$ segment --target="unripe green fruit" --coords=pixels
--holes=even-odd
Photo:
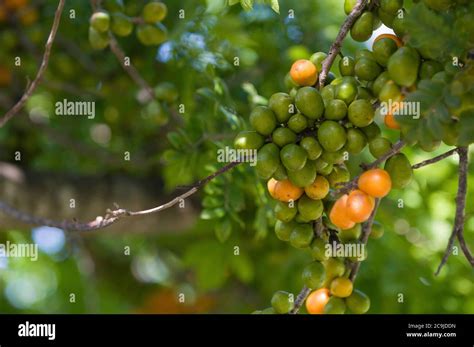
[[[370,300],[368,296],[364,293],[359,290],[355,289],[354,289],[352,293],[349,297],[346,298],[345,302],[347,306],[353,313],[358,314],[363,314],[367,312],[370,308]]]
[[[319,261],[324,261],[328,259],[327,255],[326,254],[326,248],[327,242],[324,240],[320,238],[315,238],[313,242],[311,244],[311,255],[314,260]]]
[[[389,174],[391,178],[392,184],[392,188],[397,189],[401,189],[406,187],[411,181],[413,177],[413,170],[410,163],[405,155],[400,153],[393,156],[386,161],[384,168]]]
[[[167,13],[168,12],[167,7],[164,3],[155,1],[151,2],[150,2],[144,6],[143,10],[142,15],[143,18],[146,23],[153,23],[161,21],[166,17]]]
[[[118,36],[123,37],[127,36],[131,34],[133,30],[133,24],[130,18],[125,15],[121,13],[113,13],[112,16],[111,27],[111,31]]]
[[[356,62],[360,59],[364,57],[370,59],[375,60],[375,57],[372,51],[370,51],[367,49],[361,49],[356,52],[355,59]]]
[[[295,88],[299,87],[297,83],[292,79],[290,73],[288,72],[285,76],[284,80],[285,88],[286,86],[287,90],[291,90]]]
[[[234,147],[237,149],[253,149],[257,150],[261,148],[262,147],[264,143],[264,139],[261,135],[254,131],[241,131],[236,137],[234,141]]]
[[[373,48],[374,56],[378,64],[383,66],[387,66],[388,61],[391,56],[397,51],[398,47],[394,40],[389,38],[383,38],[374,43]]]
[[[321,91],[321,97],[323,98],[323,102],[326,108],[330,101],[334,99],[336,90],[336,86],[332,85],[328,85],[324,87],[323,87]]]
[[[272,133],[272,141],[280,147],[284,147],[285,145],[290,144],[296,142],[297,138],[296,134],[291,130],[287,128],[279,127]]]
[[[389,139],[388,139],[384,137],[378,137],[369,142],[369,150],[372,155],[377,159],[381,157],[385,154],[392,148],[392,144]]]
[[[407,33],[405,18],[406,14],[404,11],[399,10],[396,15],[392,22],[392,28],[397,36],[402,39]]]
[[[337,151],[343,147],[346,141],[346,134],[345,130],[341,125],[336,122],[328,120],[330,121],[324,121],[320,126],[317,133],[319,141],[321,145],[324,149],[328,151],[333,152]]]
[[[274,174],[277,169],[280,162],[280,152],[278,147],[273,143],[266,144],[258,151],[257,158],[256,170],[259,177],[268,180]]]
[[[358,89],[358,93],[356,98],[357,100],[362,99],[364,99],[370,101],[374,99],[374,95],[372,94],[370,89],[365,87],[359,86],[358,85],[357,91]]]
[[[275,116],[272,110],[265,106],[258,106],[253,109],[251,113],[249,118],[251,126],[255,130],[260,134],[266,136],[270,135],[276,127],[277,124]]]
[[[280,156],[282,163],[285,167],[287,169],[291,171],[301,170],[305,166],[307,159],[307,155],[305,150],[298,145],[294,144],[288,144],[281,149]]]
[[[347,56],[346,56],[339,61],[339,70],[342,76],[353,76],[354,74],[355,62],[354,58]]]
[[[356,4],[357,2],[357,0],[345,0],[344,5],[344,11],[346,15],[349,15]]]
[[[381,131],[378,125],[374,122],[369,125],[360,129],[366,136],[368,141],[371,141],[377,137],[381,135]]]
[[[395,15],[399,9],[403,7],[403,0],[381,0],[380,3],[380,7],[384,12]]]
[[[288,177],[286,169],[281,162],[280,162],[276,170],[273,175],[273,178],[280,181],[280,180],[284,180],[288,178]]]
[[[299,113],[296,114],[290,117],[287,124],[288,128],[295,132],[295,133],[299,133],[306,129],[308,126],[308,120],[306,117]]]
[[[345,102],[341,100],[337,99],[334,99],[329,102],[326,107],[324,115],[326,119],[331,120],[340,120],[344,119],[347,113],[347,106]]]
[[[440,140],[424,141],[420,140],[418,143],[419,146],[423,151],[428,152],[432,152],[439,148],[441,142]]]
[[[326,162],[320,158],[318,158],[315,162],[316,169],[318,174],[325,176],[329,175],[332,171],[333,169],[333,165],[329,163]]]
[[[389,75],[387,71],[384,71],[375,79],[373,84],[372,87],[372,91],[374,95],[378,97],[383,87],[390,79]]]
[[[294,204],[293,202],[291,207],[289,203],[278,201],[274,208],[274,213],[276,218],[281,221],[287,223],[291,221],[296,215],[298,211],[298,210]]]
[[[420,64],[420,57],[416,50],[409,47],[405,46],[400,48],[392,55],[388,61],[387,65],[387,69],[389,73],[391,79],[399,85],[403,86],[408,87],[412,86],[416,81],[418,76],[418,72]]]
[[[124,5],[122,0],[103,0],[102,3],[103,7],[109,11],[112,12],[122,12],[125,10]]]
[[[395,17],[395,14],[388,13],[379,8],[377,11],[377,16],[379,17],[383,24],[390,28],[392,28],[393,21]]]
[[[373,122],[375,113],[371,103],[367,100],[362,99],[356,100],[352,102],[349,106],[348,111],[348,117],[351,123],[357,127],[365,127],[369,125]]]
[[[323,150],[321,146],[317,140],[313,137],[304,137],[300,142],[300,146],[307,151],[308,159],[313,160],[315,160],[321,156]]]
[[[376,79],[381,72],[382,71],[380,67],[377,63],[377,62],[368,58],[362,57],[356,62],[355,67],[355,74],[359,79],[368,81],[372,81]]]
[[[347,140],[344,149],[348,151],[350,154],[354,154],[355,155],[360,153],[365,147],[367,143],[367,139],[365,135],[361,130],[353,128],[351,128],[347,130]]]
[[[279,124],[287,122],[293,112],[290,112],[293,107],[291,98],[288,94],[279,92],[274,94],[270,97],[268,106],[274,113]]]
[[[378,239],[382,237],[384,233],[384,228],[382,224],[377,221],[374,221],[372,225],[371,231],[369,235],[371,239]]]
[[[275,233],[278,239],[282,241],[288,241],[290,240],[290,236],[293,230],[298,224],[292,221],[287,223],[277,220],[275,224]]]
[[[293,295],[287,292],[283,291],[277,291],[273,296],[271,300],[271,304],[276,313],[280,314],[284,314],[287,313],[292,310],[294,306]]]
[[[346,167],[340,166],[334,166],[333,171],[329,174],[327,178],[330,184],[330,187],[334,189],[340,188],[341,184],[348,182],[350,179],[350,174]]]
[[[335,98],[339,99],[343,101],[348,105],[356,98],[358,91],[357,87],[357,83],[349,78],[345,77],[340,84],[337,85],[336,88]]]
[[[323,205],[321,200],[314,200],[310,198],[305,195],[303,195],[298,201],[297,205],[299,214],[304,218],[308,220],[315,220],[322,216],[323,210]]]
[[[345,230],[341,230],[338,234],[340,241],[345,243],[348,242],[353,242],[359,239],[361,235],[362,231],[362,225],[359,223],[354,225],[354,227]]]
[[[320,288],[324,281],[325,275],[325,269],[323,265],[319,262],[312,262],[304,268],[302,276],[304,284],[309,288],[314,289]]]
[[[350,31],[351,37],[356,41],[363,42],[368,40],[371,36],[373,31],[374,21],[374,16],[372,12],[367,11],[362,13],[362,14],[355,22]]]
[[[324,308],[324,314],[344,314],[346,310],[346,305],[343,299],[333,296],[332,296],[327,303]]]
[[[159,45],[167,40],[167,32],[166,28],[160,22],[155,25],[147,24],[138,25],[136,33],[137,37],[141,43],[147,46],[152,45]]]
[[[311,119],[319,119],[323,115],[324,111],[324,103],[320,94],[315,88],[311,87],[304,87],[299,89],[296,95],[295,102],[298,109],[302,114]]]
[[[261,314],[276,314],[276,313],[273,307],[268,307],[270,308],[267,308],[261,311]]]
[[[342,149],[335,152],[331,152],[325,151],[322,154],[320,158],[324,161],[330,164],[342,164],[344,163],[346,154],[344,149]]]
[[[104,11],[98,11],[93,14],[90,19],[90,25],[97,31],[101,33],[107,32],[109,30],[110,22],[110,17],[108,13]]]
[[[309,60],[315,65],[318,73],[322,70],[322,62],[326,59],[327,55],[325,52],[317,52],[312,55],[311,56]]]
[[[306,163],[302,169],[293,171],[288,170],[288,178],[290,182],[299,187],[303,188],[313,183],[316,178],[317,171],[315,161],[307,160]]]
[[[291,233],[290,238],[290,243],[293,247],[298,248],[304,248],[308,247],[311,243],[313,239],[314,235],[312,225],[310,224],[297,224]]]
[[[395,101],[399,100],[401,96],[401,92],[400,88],[394,81],[390,80],[388,80],[384,85],[380,91],[379,95],[378,96],[381,102],[389,102],[390,100]]]
[[[326,273],[326,282],[331,282],[334,278],[343,276],[345,272],[345,267],[343,259],[330,257],[331,258],[328,258],[326,262],[324,262]]]
[[[109,43],[109,38],[107,34],[108,33],[101,33],[97,31],[92,27],[90,25],[89,30],[89,36],[88,36],[91,47],[96,50],[101,50],[107,47]]]

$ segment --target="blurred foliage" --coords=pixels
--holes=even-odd
[[[237,131],[247,128],[249,112],[254,105],[263,103],[272,93],[284,89],[283,79],[293,60],[308,57],[314,51],[327,51],[344,17],[342,1],[237,1],[197,0],[165,1],[170,12],[164,23],[169,31],[169,40],[157,48],[143,47],[133,36],[118,39],[123,49],[148,83],[162,92],[160,100],[149,101],[123,70],[110,50],[92,51],[87,39],[88,22],[91,12],[89,1],[68,1],[44,80],[21,114],[0,130],[0,161],[13,162],[13,152],[20,151],[24,160],[15,163],[27,170],[80,175],[104,175],[125,174],[135,178],[154,177],[165,193],[204,177],[222,164],[216,163],[216,150],[230,145]],[[13,230],[0,234],[0,242],[39,242],[41,253],[37,263],[28,259],[0,258],[0,312],[177,312],[248,312],[268,306],[272,293],[279,289],[297,293],[302,286],[301,271],[312,257],[279,241],[273,233],[272,205],[266,194],[265,183],[257,179],[254,168],[243,164],[208,184],[200,194],[201,218],[191,230],[177,234],[172,230],[160,233],[112,235],[106,229],[92,234],[67,235],[65,244],[53,250],[43,245],[59,239],[60,231],[41,240],[34,239],[35,231]],[[362,265],[356,285],[372,298],[371,313],[474,313],[473,271],[461,254],[453,255],[439,276],[433,276],[449,236],[454,214],[454,198],[456,190],[456,158],[451,158],[419,170],[409,189],[392,192],[382,205],[377,218],[385,227],[385,237],[369,242],[369,258]],[[3,114],[22,93],[28,79],[35,75],[56,6],[56,1],[31,1],[27,7],[37,12],[38,18],[24,23],[17,14],[0,23],[1,37],[0,75],[0,109]],[[54,116],[54,103],[64,99],[96,102],[96,118],[89,120],[79,116]],[[466,240],[474,245],[474,187],[471,183],[468,194]],[[421,155],[415,148],[404,151],[413,163],[443,152],[448,147],[442,146],[435,152]],[[138,16],[145,1],[125,1],[125,12],[130,16]],[[373,160],[367,151],[349,163],[352,173],[357,173],[359,162]],[[358,44],[347,39],[342,50],[346,54],[353,54]],[[16,56],[21,57],[21,68],[13,65]],[[131,161],[123,161],[124,152],[131,152]],[[183,19],[175,15],[182,9],[186,11]],[[404,303],[397,302],[399,293],[404,295]],[[75,10],[75,18],[69,18],[70,10]],[[474,180],[474,172],[470,168],[470,181]],[[75,303],[71,303],[71,293],[75,293]],[[393,132],[385,136],[395,140]],[[456,39],[449,46],[455,48]]]

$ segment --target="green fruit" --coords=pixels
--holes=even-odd
[[[374,221],[372,225],[372,228],[370,233],[369,236],[374,239],[378,239],[382,237],[384,233],[384,228],[382,224],[377,221]]]
[[[444,83],[448,83],[450,79],[449,78],[445,71],[441,71],[437,73],[435,73],[432,77],[432,81],[439,81]]]
[[[357,86],[356,82],[346,78],[346,79],[341,82],[341,83],[337,85],[336,90],[335,97],[343,101],[348,105],[349,104],[356,98],[358,90],[357,91]]]
[[[328,120],[323,122],[320,126],[317,133],[319,141],[321,145],[324,149],[328,151],[333,152],[337,151],[343,147],[346,141],[346,132],[343,126],[336,122]]]
[[[309,219],[307,219],[302,216],[298,213],[295,218],[294,220],[299,224],[305,224],[313,222]]]
[[[273,143],[266,144],[258,151],[257,158],[256,170],[260,178],[267,179],[271,178],[277,169],[280,162],[279,148]]]
[[[166,17],[167,13],[168,12],[167,7],[164,3],[160,2],[152,1],[154,2],[150,2],[144,6],[143,10],[142,15],[143,18],[146,23],[153,23],[161,21]]]
[[[123,0],[103,0],[102,3],[103,7],[109,11],[112,12],[122,12],[124,11],[124,7]]]
[[[389,139],[388,139],[384,137],[378,137],[369,142],[369,150],[372,155],[377,159],[381,157],[385,154],[392,148],[392,144]]]
[[[328,85],[324,87],[323,87],[321,91],[321,96],[322,96],[325,107],[326,107],[329,102],[334,99],[335,95],[336,87],[333,85]]]
[[[261,314],[276,314],[276,313],[273,307],[268,307],[270,308],[267,308],[261,311]]]
[[[354,289],[351,295],[345,299],[345,302],[347,306],[353,313],[358,314],[363,314],[365,313],[369,310],[370,306],[370,300],[368,296],[359,290],[355,289]]]
[[[367,12],[367,11],[362,13],[362,14],[355,22],[350,31],[351,37],[356,41],[362,42],[366,41],[371,37],[373,29],[374,23],[374,16],[372,12]]]
[[[384,71],[375,79],[373,84],[372,87],[372,92],[373,92],[375,96],[379,96],[379,94],[384,85],[390,80],[390,79],[389,75],[387,71]]]
[[[357,2],[357,0],[345,0],[344,5],[344,11],[346,15],[349,15],[356,4]]]
[[[109,30],[110,22],[110,17],[108,13],[104,11],[98,11],[93,14],[90,19],[90,25],[98,32],[103,33],[108,31]]]
[[[351,128],[347,130],[347,140],[344,149],[351,154],[355,155],[360,153],[365,147],[367,143],[367,139],[365,134],[361,130],[353,128]]]
[[[285,88],[286,86],[287,90],[291,90],[295,88],[299,87],[297,83],[292,79],[290,73],[288,72],[285,76],[284,80]]]
[[[107,47],[109,43],[109,38],[107,34],[108,33],[101,33],[97,31],[92,27],[90,25],[89,30],[89,34],[88,38],[92,48],[96,50],[101,50]]]
[[[271,304],[276,313],[280,314],[284,314],[287,313],[292,310],[294,306],[293,295],[287,292],[283,291],[277,291],[273,296],[271,300]]]
[[[410,47],[405,46],[400,48],[392,55],[388,61],[387,66],[388,71],[391,79],[399,85],[403,86],[408,87],[412,86],[416,81],[418,76],[418,72],[420,64],[420,57],[416,50]]]
[[[312,289],[316,289],[321,287],[324,281],[325,275],[325,269],[323,265],[319,262],[312,262],[304,268],[302,275],[303,282],[307,287]]]
[[[296,115],[291,116],[287,124],[288,128],[295,132],[295,133],[299,133],[304,130],[308,127],[308,120],[306,117],[299,113],[295,114]]]
[[[325,114],[324,114],[326,119],[333,120],[341,120],[346,117],[347,111],[347,106],[345,102],[341,100],[337,99],[334,99],[329,102],[326,107]]]
[[[133,24],[130,18],[125,15],[121,13],[113,13],[112,15],[111,28],[112,32],[118,36],[123,37],[127,36],[131,34],[133,30]]]
[[[326,59],[327,55],[325,52],[317,52],[312,55],[311,56],[309,60],[316,66],[318,72],[320,72],[322,69],[322,62]]]
[[[300,146],[307,151],[308,159],[313,160],[315,160],[321,156],[322,152],[323,151],[321,146],[317,140],[313,137],[304,137],[300,142]]]
[[[382,23],[380,19],[380,17],[379,19],[375,12],[374,11],[374,19],[373,23],[374,23],[373,27],[373,31],[377,30],[380,26],[381,28]]]
[[[330,281],[335,278],[343,276],[345,272],[345,268],[344,261],[339,258],[329,257],[325,263],[324,262],[326,273],[326,281]]]
[[[403,0],[381,0],[380,3],[380,7],[384,12],[389,13],[395,15],[399,9],[403,7]]]
[[[344,243],[358,240],[360,238],[362,231],[362,227],[360,223],[354,225],[354,227],[345,230],[341,230],[338,234],[340,241],[344,242]]]
[[[328,243],[324,240],[320,238],[315,238],[313,242],[311,244],[311,255],[314,260],[319,261],[324,261],[328,259],[327,255],[326,254],[326,246]]]
[[[333,296],[332,296],[327,303],[324,308],[324,314],[344,314],[346,309],[346,305],[343,299]]]
[[[361,49],[356,52],[355,59],[356,62],[360,59],[364,57],[370,59],[375,60],[375,58],[373,52],[372,52],[367,49]]]
[[[356,62],[355,67],[355,74],[359,79],[368,81],[372,81],[376,79],[381,72],[381,69],[377,62],[368,58],[362,57]]]
[[[455,3],[451,0],[423,0],[426,6],[434,10],[439,11],[445,11],[449,9]]]
[[[314,200],[305,195],[303,195],[298,201],[297,205],[298,211],[302,217],[308,220],[315,220],[322,216],[323,210],[323,205],[321,200]]]
[[[281,149],[280,156],[282,163],[285,167],[287,169],[291,171],[301,170],[305,165],[307,160],[307,156],[306,152],[303,148],[298,145],[294,144],[288,144]]]
[[[422,141],[421,138],[418,144],[421,149],[426,152],[432,152],[439,148],[441,142],[440,140],[424,141]]]
[[[315,161],[307,160],[306,164],[302,169],[294,171],[288,171],[288,179],[295,185],[299,187],[303,188],[313,183],[316,178],[316,173],[317,173]]]
[[[281,162],[280,162],[276,170],[273,175],[273,179],[274,178],[277,180],[284,180],[288,178],[287,172],[285,168]]]
[[[388,13],[379,8],[377,11],[377,16],[379,17],[383,24],[390,28],[391,28],[395,17],[395,14]]]
[[[356,100],[352,102],[349,106],[348,111],[348,117],[350,121],[354,126],[359,127],[365,127],[369,125],[373,122],[375,113],[370,101],[363,99],[359,99],[361,100]]]
[[[284,202],[279,202],[275,205],[274,209],[274,213],[276,218],[281,221],[287,223],[291,221],[296,215],[298,211],[298,209],[294,206],[289,206],[289,204]]]
[[[399,10],[392,22],[392,28],[397,36],[402,39],[407,33],[405,18],[406,13],[403,11]]]
[[[252,149],[256,150],[260,149],[263,145],[264,143],[264,139],[261,135],[254,131],[241,131],[236,137],[234,141],[234,147],[237,149]]]
[[[253,109],[251,113],[249,118],[252,128],[262,135],[267,136],[271,134],[276,127],[276,119],[274,114],[272,110],[265,106],[258,106]]]
[[[310,224],[297,224],[291,233],[290,238],[290,244],[296,248],[304,248],[308,247],[311,243],[313,239],[314,235],[312,225]]]
[[[177,100],[179,95],[175,85],[173,83],[169,82],[162,82],[156,86],[154,90],[156,98],[159,100],[169,103],[173,103]]]
[[[275,115],[277,120],[279,124],[287,122],[293,112],[294,107],[292,104],[292,99],[288,94],[280,92],[274,94],[270,97],[268,105]]]
[[[370,101],[373,99],[374,99],[374,95],[371,93],[370,89],[365,87],[359,86],[358,89],[358,93],[356,99],[364,99]]]
[[[329,174],[327,178],[330,184],[330,187],[335,189],[340,187],[342,183],[347,183],[350,179],[350,174],[346,167],[340,166],[336,166],[332,169],[334,170]]]
[[[381,131],[378,125],[374,122],[369,125],[360,129],[364,133],[367,138],[368,141],[371,141],[377,137],[381,135]]]
[[[336,79],[336,75],[332,72],[330,71],[328,74],[324,85],[327,85],[331,83]]]
[[[319,119],[323,115],[324,111],[324,105],[323,100],[319,92],[315,88],[311,87],[304,87],[299,89],[296,95],[295,102],[298,109],[302,114],[311,119]]]
[[[354,58],[347,56],[346,56],[339,61],[339,70],[341,75],[344,76],[353,76],[354,74],[355,62]]]
[[[436,73],[441,71],[443,70],[443,66],[439,62],[432,60],[427,60],[422,63],[420,68],[419,75],[420,79],[431,79]]]
[[[397,51],[398,47],[394,40],[393,40],[389,38],[383,38],[374,43],[373,48],[374,56],[377,62],[378,63],[383,66],[387,66],[388,61],[391,56]]]
[[[282,241],[288,241],[290,240],[290,236],[293,230],[298,224],[292,221],[293,222],[286,223],[279,220],[277,220],[275,224],[275,233],[278,239]]]
[[[384,84],[384,85],[380,91],[378,98],[379,98],[381,102],[389,102],[390,100],[395,101],[400,99],[401,95],[401,91],[399,87],[394,81],[390,80]]]
[[[342,164],[346,159],[346,153],[342,148],[341,150],[334,152],[332,152],[324,151],[320,158],[324,161],[330,164]]]
[[[167,40],[167,32],[166,27],[159,23],[155,24],[157,25],[146,24],[142,24],[137,27],[136,35],[139,41],[144,45],[149,46],[153,46],[161,44]]]
[[[284,147],[285,145],[290,144],[296,142],[297,138],[296,134],[294,132],[287,128],[280,127],[275,130],[272,135],[272,141],[280,147]]]
[[[410,163],[405,155],[401,153],[399,153],[387,160],[385,164],[384,168],[389,174],[391,178],[392,184],[392,188],[399,189],[405,188],[411,181],[413,177],[413,170]]]

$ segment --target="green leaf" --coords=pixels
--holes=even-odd
[[[221,218],[225,216],[225,210],[222,208],[217,208],[213,209],[205,209],[201,211],[200,218],[204,220],[208,220]]]
[[[221,243],[223,243],[228,240],[232,232],[232,225],[229,219],[224,219],[224,220],[217,223],[214,230],[217,238]]]
[[[202,206],[206,208],[214,208],[219,207],[223,205],[223,199],[216,196],[212,196],[206,195],[202,201]]]
[[[254,266],[252,260],[246,255],[241,253],[237,255],[232,254],[229,265],[232,271],[240,281],[244,283],[248,283],[252,281],[255,275]]]
[[[279,4],[279,0],[269,0],[269,2],[273,11],[279,14],[280,12]]]
[[[249,11],[253,9],[253,0],[240,0],[240,3],[242,7],[245,11]]]
[[[239,0],[229,0],[229,6],[232,6],[239,3],[241,1]]]

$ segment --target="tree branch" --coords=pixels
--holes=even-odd
[[[193,185],[191,189],[162,205],[150,209],[138,211],[131,211],[117,207],[115,210],[107,210],[105,215],[96,217],[93,221],[83,223],[76,221],[57,221],[46,218],[38,217],[18,210],[4,202],[0,201],[0,210],[11,217],[23,222],[27,224],[48,226],[55,227],[70,231],[91,231],[105,228],[115,223],[123,217],[132,216],[138,216],[156,213],[169,208],[179,203],[195,193],[203,186],[216,177],[228,171],[242,162],[231,162],[215,172]]]
[[[319,89],[323,88],[330,69],[341,49],[343,41],[349,31],[358,17],[360,16],[367,4],[367,0],[358,0],[351,12],[346,18],[340,29],[338,34],[335,40],[331,46],[329,50],[328,55],[322,64],[322,69],[319,76]]]
[[[42,61],[35,78],[27,87],[24,93],[20,99],[0,120],[0,128],[2,127],[22,109],[29,97],[30,97],[41,81],[44,73],[47,68],[53,43],[58,29],[61,17],[65,2],[65,0],[59,0],[58,6],[55,14],[51,30],[45,45],[45,49]]]
[[[413,169],[418,169],[425,166],[435,163],[444,159],[458,152],[458,148],[456,148],[442,154],[432,158],[413,165],[412,168]]]
[[[304,303],[304,302],[311,291],[311,289],[305,286],[304,285],[300,292],[297,296],[294,304],[294,308],[288,313],[292,314],[296,314]]]

